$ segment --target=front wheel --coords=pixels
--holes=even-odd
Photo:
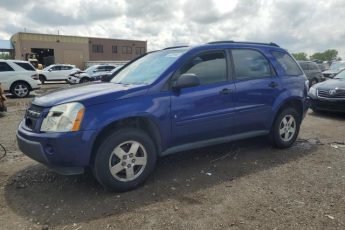
[[[23,82],[17,82],[13,84],[11,88],[11,92],[15,97],[22,98],[29,96],[30,92],[30,87],[27,83]]]
[[[292,146],[296,139],[298,135],[300,127],[301,119],[299,116],[298,112],[293,108],[287,108],[280,112],[275,121],[271,131],[271,135],[274,145],[279,148],[287,148]]]
[[[110,134],[103,142],[98,149],[94,162],[93,171],[96,178],[106,189],[113,191],[127,191],[135,188],[145,181],[154,169],[157,157],[156,149],[154,144],[149,136],[141,130],[130,128],[125,129],[119,129]]]

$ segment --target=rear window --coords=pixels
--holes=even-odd
[[[12,67],[10,66],[5,62],[0,62],[0,72],[13,71],[14,71]]]
[[[291,58],[291,56],[286,53],[275,51],[273,51],[272,54],[277,60],[280,65],[285,71],[286,75],[299,75],[303,74],[296,62]]]
[[[29,63],[21,62],[14,62],[15,64],[21,67],[26,70],[31,71],[35,71],[34,67],[30,64]]]

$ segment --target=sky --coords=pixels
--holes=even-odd
[[[274,42],[287,49],[291,52],[305,52],[310,55],[316,52],[322,52],[330,48],[339,50],[339,55],[345,60],[345,31],[344,27],[345,1],[339,0],[247,0],[61,0],[57,1],[49,0],[0,0],[0,39],[8,39],[16,32],[28,32],[58,34],[84,36],[141,40],[148,40],[148,51],[176,45],[195,45],[212,41],[226,40],[243,41]]]

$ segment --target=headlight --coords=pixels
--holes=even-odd
[[[309,89],[309,93],[307,93],[311,96],[317,97],[316,96],[316,88],[315,87],[312,87]]]
[[[41,131],[46,132],[60,132],[79,131],[84,114],[85,108],[81,103],[73,102],[52,107],[49,111],[48,115],[44,119],[41,127]]]

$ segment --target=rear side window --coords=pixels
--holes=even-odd
[[[35,69],[33,68],[34,67],[29,64],[30,63],[19,62],[13,62],[16,64],[26,70],[31,71],[35,71]]]
[[[196,75],[199,79],[201,84],[204,85],[219,82],[223,82],[227,80],[227,71],[225,53],[220,51],[220,52],[205,53],[198,56],[189,61],[181,70],[181,74],[187,73],[191,73]]]
[[[12,67],[7,64],[6,62],[0,62],[0,72],[10,71],[14,71]]]
[[[270,65],[267,59],[259,52],[254,50],[238,49],[234,49],[233,51],[232,49],[232,54],[234,63],[234,67],[236,76],[236,79],[252,79],[268,77],[272,76],[271,69]]]
[[[280,65],[285,71],[286,75],[299,75],[303,74],[296,62],[291,58],[291,56],[286,53],[275,51],[273,51],[272,54],[277,60]]]

